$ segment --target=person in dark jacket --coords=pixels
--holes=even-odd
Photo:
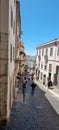
[[[48,77],[48,87],[49,89],[52,85],[52,82]]]
[[[34,93],[36,85],[34,82],[34,80],[32,80],[31,87],[32,87],[31,94],[32,95],[34,95]]]
[[[23,77],[22,83],[22,87],[23,97],[23,101],[25,101],[25,96],[26,86],[27,82],[26,77]]]

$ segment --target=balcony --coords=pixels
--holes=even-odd
[[[22,51],[20,51],[20,55],[24,55],[25,57],[25,53]]]

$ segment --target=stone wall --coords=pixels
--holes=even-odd
[[[8,3],[9,5],[8,0],[4,1],[5,0],[0,0],[0,121],[3,120],[7,118],[7,93],[8,79],[8,7],[9,9],[8,5]]]
[[[8,78],[7,80],[8,72],[8,44],[7,43],[8,39],[8,35],[4,33],[0,33],[0,120],[2,120],[6,119],[7,107],[7,90]]]

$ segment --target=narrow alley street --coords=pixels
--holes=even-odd
[[[53,0],[55,1],[51,0],[45,2],[44,0],[0,0],[0,130],[59,130],[59,15],[59,0]]]
[[[25,101],[23,102],[22,94],[22,90],[21,86],[19,86],[16,99],[14,101],[13,107],[11,111],[10,120],[8,122],[7,126],[3,128],[4,127],[0,126],[0,130],[59,130],[59,115],[56,114],[56,113],[48,101],[45,96],[45,92],[44,92],[37,86],[36,86],[34,95],[32,97],[31,92],[31,90],[30,81],[28,81],[27,86],[25,98]]]

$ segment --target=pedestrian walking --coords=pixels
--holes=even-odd
[[[32,78],[31,88],[32,86],[31,95],[34,95],[34,93],[36,85],[34,82],[34,80]]]
[[[26,86],[27,82],[26,77],[23,77],[22,83],[22,87],[23,97],[23,101],[25,101],[25,96]]]
[[[49,89],[52,85],[52,83],[51,79],[48,78],[48,87]]]

